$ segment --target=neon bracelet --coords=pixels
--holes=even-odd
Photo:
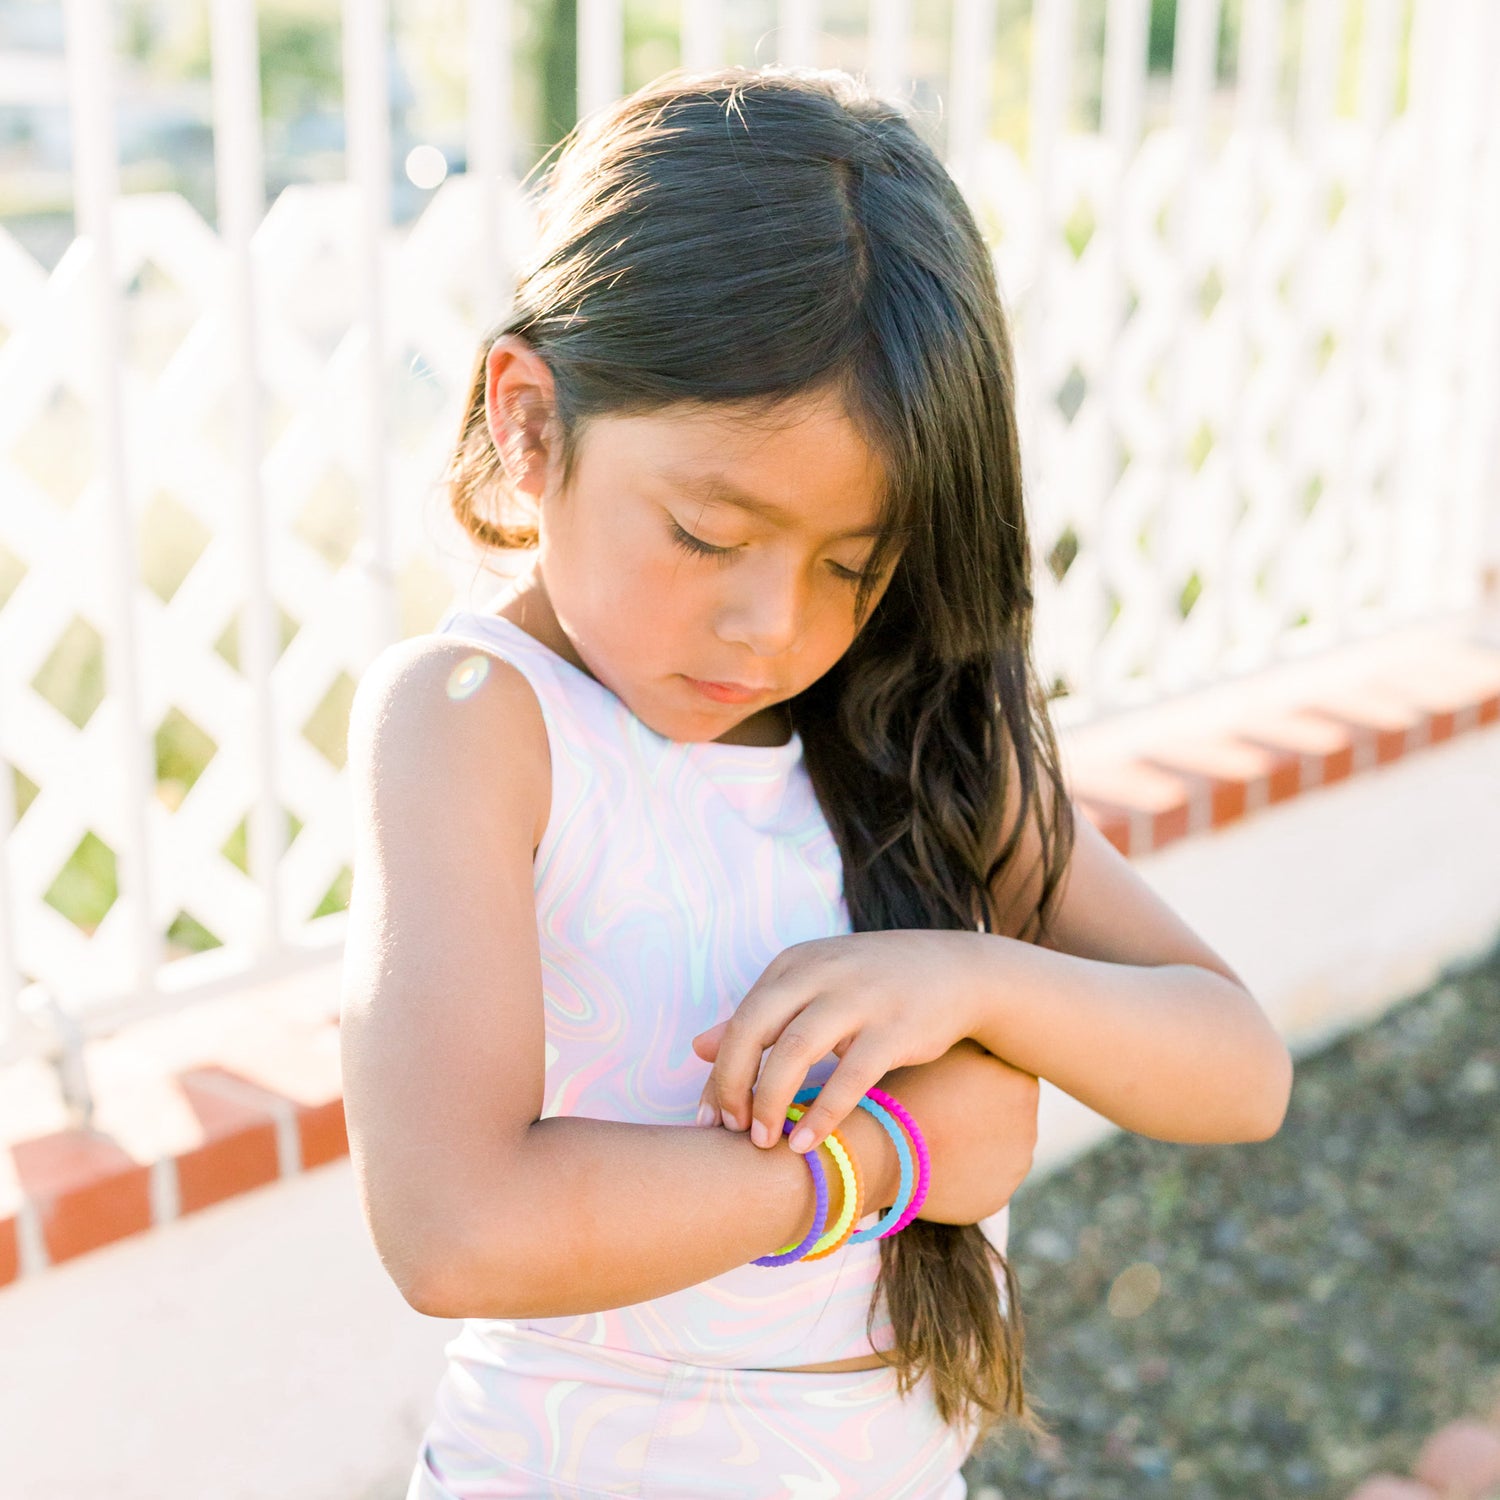
[[[872,1225],[856,1231],[849,1239],[848,1244],[862,1243],[885,1237],[896,1231],[896,1227],[913,1194],[916,1177],[909,1135],[886,1107],[865,1095],[857,1103],[875,1118],[895,1144],[900,1166],[900,1181],[895,1203]],[[822,1086],[810,1086],[798,1091],[795,1103],[806,1103],[817,1097]]]
[[[804,1154],[815,1182],[816,1204],[812,1226],[803,1240],[788,1250],[756,1258],[750,1264],[775,1267],[785,1265],[800,1259],[824,1231],[829,1203],[829,1193],[826,1173],[814,1150]],[[788,1118],[783,1124],[783,1135],[789,1135],[795,1123]]]
[[[898,1100],[882,1089],[873,1087],[867,1091],[867,1096],[888,1109],[909,1133],[919,1161],[918,1181],[914,1194],[903,1215],[887,1233],[897,1233],[916,1218],[926,1199],[930,1182],[930,1157],[923,1137],[916,1121]]]
[[[843,1246],[860,1218],[863,1198],[863,1185],[857,1162],[836,1132],[830,1131],[822,1144],[828,1148],[839,1166],[844,1186],[844,1193],[840,1216],[834,1225],[813,1248],[803,1256],[804,1262],[824,1258]],[[794,1104],[788,1110],[788,1120],[799,1120],[806,1111]]]

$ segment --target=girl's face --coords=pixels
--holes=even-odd
[[[680,406],[646,415],[596,417],[583,428],[572,478],[565,492],[558,484],[556,452],[528,468],[523,484],[539,493],[540,543],[533,572],[515,599],[531,628],[544,627],[554,645],[616,694],[649,728],[679,741],[781,742],[784,711],[774,708],[820,678],[844,653],[856,635],[855,584],[873,548],[882,479],[880,464],[833,396],[815,395],[786,402],[773,416],[752,418],[725,405]],[[893,565],[880,577],[870,608],[889,584]],[[505,403],[503,368],[491,412]]]

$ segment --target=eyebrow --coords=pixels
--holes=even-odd
[[[789,513],[785,508],[761,499],[744,490],[718,472],[705,474],[664,468],[659,473],[672,484],[685,491],[696,494],[709,501],[726,503],[781,524],[789,520]],[[837,533],[835,539],[873,537],[880,535],[883,529],[878,523],[864,528],[855,528]]]

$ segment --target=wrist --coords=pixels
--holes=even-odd
[[[959,1004],[964,1030],[963,1040],[980,1050],[995,1053],[999,1045],[997,1034],[1000,1018],[996,1013],[995,997],[997,992],[992,965],[1009,956],[1000,949],[1012,940],[987,932],[957,932],[945,934],[964,946],[959,951],[962,960],[954,982],[955,993],[963,997]]]
[[[900,1160],[890,1136],[869,1112],[858,1107],[836,1129],[846,1149],[857,1163],[862,1187],[861,1219],[890,1208],[900,1191]],[[811,1172],[801,1154],[792,1152],[785,1137],[769,1150],[752,1146],[747,1135],[743,1142],[756,1156],[796,1160],[795,1177],[799,1187],[792,1196],[797,1205],[794,1226],[769,1253],[800,1242],[810,1230],[814,1218],[816,1191]],[[825,1229],[835,1224],[842,1214],[844,1195],[842,1174],[826,1146],[815,1147],[827,1182],[828,1206]]]

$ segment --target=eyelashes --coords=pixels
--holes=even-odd
[[[671,538],[676,545],[696,555],[712,556],[723,562],[730,557],[735,549],[717,547],[707,543],[687,532],[674,520],[669,520]]]
[[[727,563],[737,549],[732,547],[716,547],[687,532],[673,519],[669,519],[669,533],[674,544],[694,555],[712,557],[722,565]],[[835,563],[830,563],[835,576],[851,585],[864,582],[865,574],[846,569]]]

